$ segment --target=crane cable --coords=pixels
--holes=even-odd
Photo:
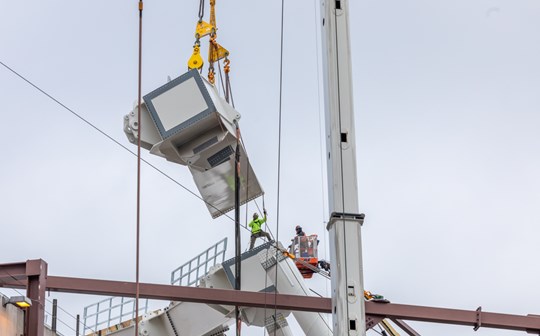
[[[141,192],[141,136],[142,132],[141,113],[142,87],[142,27],[143,5],[143,1],[139,0],[138,3],[139,15],[138,58],[138,122],[137,157],[137,195],[136,218],[136,286],[135,309],[135,336],[139,335],[138,321],[139,317],[139,307],[140,285],[139,281],[140,273],[140,265],[139,261],[140,253],[140,214]]]
[[[279,226],[280,204],[280,199],[281,157],[282,124],[282,111],[283,89],[283,61],[284,27],[284,10],[285,0],[281,0],[281,12],[280,35],[280,61],[279,84],[279,95],[278,130],[278,141],[277,186],[277,200],[276,223],[276,242],[279,238]],[[275,304],[274,309],[274,336],[276,336],[277,328],[277,303],[278,273],[279,270],[278,265],[279,252],[276,248],[276,267],[274,284],[276,289],[274,294],[275,298],[274,300]]]

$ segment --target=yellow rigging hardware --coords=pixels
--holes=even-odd
[[[217,36],[217,30],[215,10],[215,6],[216,0],[210,0],[210,23],[203,21],[202,19],[204,15],[204,0],[200,0],[199,13],[199,19],[196,25],[195,32],[195,36],[196,40],[193,47],[193,52],[188,61],[188,69],[201,69],[205,63],[200,54],[200,40],[201,38],[209,35],[208,61],[209,63],[208,79],[210,83],[214,84],[215,80],[214,63],[224,58],[226,62],[226,74],[227,76],[230,69],[230,62],[228,59],[229,51],[216,42]]]

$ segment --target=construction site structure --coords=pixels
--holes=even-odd
[[[223,335],[235,321],[235,306],[182,302],[172,302],[167,307],[144,315],[139,322],[140,334],[146,336],[211,336]],[[241,273],[244,291],[253,291],[266,293],[270,296],[276,293],[306,296],[313,296],[293,260],[282,253],[283,247],[273,242],[267,242],[241,255]],[[292,314],[306,335],[321,336],[329,336],[333,334],[324,314],[309,312],[277,310],[269,303],[268,307],[263,308],[245,307],[240,308],[242,320],[246,325],[264,327],[270,335],[287,336],[294,335],[286,318]],[[235,257],[210,266],[207,273],[201,273],[200,277],[193,284],[204,288],[233,289],[235,281]],[[133,335],[134,324],[122,321],[101,331],[102,335],[127,336]],[[196,257],[187,263],[195,266],[184,272],[184,276],[201,267],[206,268],[205,262],[192,263],[199,258]],[[90,335],[97,335],[101,333],[97,331]]]

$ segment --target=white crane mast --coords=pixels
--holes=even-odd
[[[361,237],[361,227],[364,216],[358,212],[358,194],[356,166],[354,116],[353,109],[352,83],[349,30],[348,0],[321,0],[322,42],[326,128],[329,206],[330,217],[327,228],[329,230],[332,271],[332,299],[333,331],[334,335],[365,335],[365,316]]]

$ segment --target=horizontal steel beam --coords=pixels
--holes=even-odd
[[[464,310],[418,306],[398,304],[384,304],[372,302],[366,302],[366,314],[384,316],[391,319],[399,319],[438,323],[462,325],[474,327],[481,327],[501,329],[523,331],[531,333],[540,334],[540,316],[531,315],[527,316],[484,312],[480,310]]]
[[[331,313],[331,299],[326,298],[252,292],[204,288],[140,283],[140,297],[160,300],[243,306],[248,307],[275,307],[279,309],[314,312]],[[372,318],[386,318],[460,325],[475,327],[482,327],[523,331],[540,334],[540,316],[527,316],[495,313],[476,310],[463,310],[420,306],[386,303],[366,302],[366,314]],[[47,280],[47,290],[70,293],[134,297],[136,286],[135,282],[130,282],[49,276]],[[0,286],[19,285],[25,285],[26,281],[3,283],[0,279]],[[0,264],[0,269],[5,266]]]
[[[288,310],[331,313],[331,299],[325,298],[280,294],[276,295],[269,293],[241,291],[193,287],[140,283],[140,298],[201,303],[251,307],[267,307]],[[85,294],[108,295],[130,297],[135,297],[136,284],[132,282],[102,280],[49,276],[47,280],[47,289],[51,291]]]
[[[22,279],[26,279],[27,276],[26,271],[26,262],[20,262],[18,263],[1,264],[0,267],[0,282],[4,281],[7,279],[15,279],[19,280]]]

